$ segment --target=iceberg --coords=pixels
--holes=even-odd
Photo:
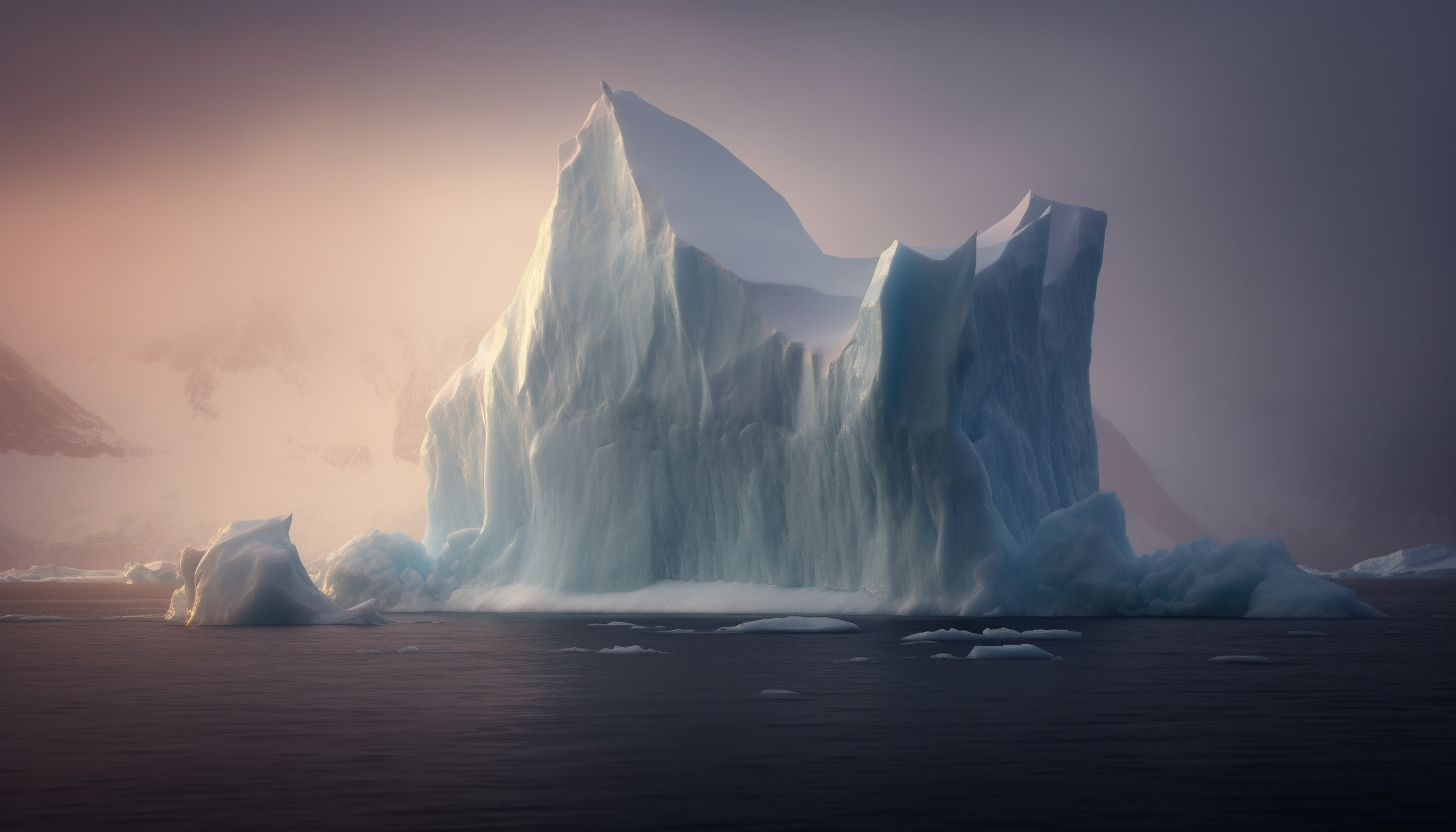
[[[427,589],[426,582],[432,571],[433,563],[420,543],[402,532],[387,534],[375,528],[357,535],[326,558],[318,583],[322,591],[341,606],[351,607],[373,599],[385,610],[427,610],[437,605]]]
[[[144,563],[128,563],[123,570],[123,577],[125,582],[130,584],[153,583],[176,584],[180,583],[178,563],[160,560]]]
[[[822,633],[837,634],[861,632],[861,628],[850,622],[838,619],[823,617],[788,616],[779,618],[753,620],[732,626],[718,628],[715,632],[726,634],[767,633]]]
[[[120,582],[124,579],[123,570],[86,569],[67,567],[52,564],[10,569],[0,572],[0,582]]]
[[[1349,578],[1425,578],[1456,577],[1456,550],[1442,544],[1429,544],[1419,547],[1399,550],[1390,554],[1362,561],[1349,568],[1332,572],[1320,572],[1306,568],[1308,572],[1326,577]]]
[[[704,610],[747,587],[783,588],[848,611],[965,615],[1374,615],[1347,590],[1303,574],[1276,543],[1184,545],[1140,559],[1131,552],[1118,497],[1098,490],[1097,446],[1088,383],[1094,305],[1107,215],[1028,194],[1005,219],[953,248],[917,250],[895,241],[877,258],[839,258],[822,252],[782,196],[715,140],[634,95],[605,86],[578,134],[561,146],[556,193],[516,296],[469,361],[455,372],[431,404],[422,452],[428,475],[426,549],[437,559],[430,583],[454,609]],[[773,611],[807,611],[781,592]]]
[[[289,537],[292,515],[272,519],[234,522],[219,531],[205,551],[189,547],[183,550],[181,569],[182,585],[174,594],[165,620],[190,625],[266,625],[381,624],[389,622],[375,611],[376,603],[371,600],[345,610],[314,585]]]
[[[902,638],[902,642],[984,641],[1023,638],[1048,639],[1077,639],[1081,637],[1081,632],[1059,629],[1037,629],[1018,631],[1008,628],[985,628],[980,634],[958,629],[943,629],[932,631],[918,632]]]

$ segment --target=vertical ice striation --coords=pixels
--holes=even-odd
[[[887,609],[983,614],[997,610],[1050,608],[1038,574],[1027,573],[1024,546],[1048,564],[1060,555],[1036,548],[1074,522],[1098,529],[1098,557],[1131,558],[1115,496],[1091,501],[1099,479],[1087,373],[1105,214],[1028,196],[1007,219],[938,260],[895,242],[876,260],[831,257],[819,249],[783,198],[718,143],[632,94],[605,88],[577,136],[562,146],[557,192],[514,302],[434,400],[423,452],[430,476],[426,548],[437,558],[431,590],[523,588],[560,593],[629,593],[662,581],[751,583],[839,590],[880,599]],[[1132,588],[1103,612],[1133,612],[1148,607]],[[1041,521],[1055,512],[1056,532],[1035,536]]]

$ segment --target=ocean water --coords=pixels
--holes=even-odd
[[[382,828],[699,829],[1112,829],[1217,828],[1276,822],[1283,828],[1413,828],[1442,825],[1456,810],[1456,582],[1413,586],[1360,592],[1392,618],[1354,621],[1258,621],[1203,619],[980,619],[851,617],[865,631],[849,635],[714,635],[589,627],[614,618],[598,615],[397,614],[400,625],[373,628],[187,628],[134,620],[0,624],[0,821],[6,829]],[[966,655],[972,644],[901,644],[900,638],[918,630],[1065,627],[1083,632],[1081,640],[1038,642],[1062,661],[998,662],[929,659],[937,651]],[[159,600],[88,597],[0,597],[0,614],[92,616],[157,613]],[[745,617],[632,615],[632,623],[701,630],[741,622]],[[553,651],[635,644],[667,655],[610,655]],[[1228,653],[1261,655],[1279,663],[1256,665],[1209,662]],[[764,689],[796,690],[798,698],[761,698]]]

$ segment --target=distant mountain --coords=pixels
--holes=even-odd
[[[1129,537],[1136,552],[1145,553],[1212,534],[1177,503],[1160,484],[1145,460],[1132,446],[1125,435],[1094,409],[1093,416],[1098,445],[1100,489],[1117,491],[1126,511]]]
[[[0,453],[16,450],[26,454],[41,456],[63,455],[71,457],[122,456],[127,452],[127,445],[106,422],[88,411],[35,370],[25,359],[5,343],[0,342]]]

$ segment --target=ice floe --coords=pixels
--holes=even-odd
[[[1034,645],[1028,644],[1018,644],[1016,645],[981,645],[973,648],[966,658],[978,660],[1051,660],[1060,658]]]
[[[1036,629],[1021,631],[1008,628],[985,628],[981,633],[977,633],[958,629],[944,629],[914,633],[901,639],[904,642],[986,641],[1021,638],[1044,639],[1077,639],[1081,637],[1081,632],[1059,629]]]
[[[861,632],[861,628],[850,622],[839,619],[824,617],[787,616],[775,618],[751,620],[732,626],[719,628],[714,632],[732,634],[755,633],[827,633],[832,634]]]

